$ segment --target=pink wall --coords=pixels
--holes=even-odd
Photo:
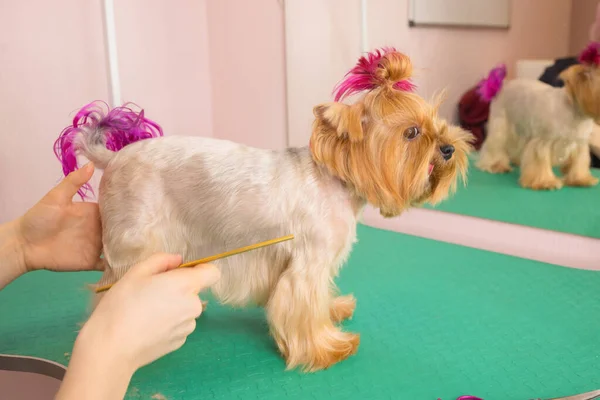
[[[129,0],[115,2],[115,11],[118,53],[123,101],[133,101],[146,110],[146,115],[160,124],[167,135],[212,136],[211,78],[209,71],[209,51],[206,0],[177,0],[177,7],[171,2],[160,0]]]
[[[356,61],[361,52],[361,0],[304,0],[302,1],[287,1],[285,11],[286,61],[287,100],[288,118],[288,145],[293,146],[304,146],[308,144],[313,120],[313,108],[320,103],[331,101],[333,87]]]
[[[52,151],[53,142],[64,127],[68,124],[72,111],[93,99],[107,97],[106,73],[103,52],[100,1],[65,0],[55,1],[22,1],[0,0],[0,199],[0,223],[16,216],[32,205],[61,178],[62,173]]]
[[[221,138],[259,147],[276,149],[286,146],[286,112],[283,8],[280,0],[254,0],[250,1],[230,0],[208,1],[208,34],[210,46],[210,60],[213,107],[213,119],[215,136]]]
[[[579,53],[588,43],[590,39],[590,27],[595,18],[597,6],[599,2],[598,0],[574,0],[572,3],[572,8],[570,34],[570,53],[574,55]]]

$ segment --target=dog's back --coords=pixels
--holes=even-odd
[[[516,79],[506,83],[499,95],[490,105],[490,120],[497,118],[506,118],[507,122],[517,135],[523,137],[539,136],[544,137],[554,136],[558,134],[570,134],[575,126],[574,115],[570,106],[568,97],[564,89],[553,87],[537,80]]]

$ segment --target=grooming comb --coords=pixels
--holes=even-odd
[[[235,255],[275,244],[290,240],[294,238],[294,235],[288,235],[282,237],[273,239],[266,241],[243,247],[215,255],[196,260],[179,265],[177,268],[187,268],[195,266],[200,264],[204,264]],[[115,284],[110,284],[99,287],[95,291],[96,293],[100,293],[108,290]]]

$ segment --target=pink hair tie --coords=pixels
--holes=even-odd
[[[492,69],[489,73],[488,76],[480,81],[477,86],[477,92],[480,97],[486,102],[491,102],[500,91],[503,85],[504,80],[507,72],[505,64],[500,64]]]
[[[409,80],[402,80],[393,84],[393,88],[402,91],[412,92],[415,90],[416,86]]]
[[[591,42],[581,53],[579,57],[579,62],[586,65],[596,66],[596,67],[600,65],[600,42]]]
[[[382,84],[382,80],[376,76],[376,72],[379,67],[382,60],[386,55],[393,52],[398,52],[394,47],[387,47],[386,48],[378,49],[361,57],[356,65],[347,73],[342,81],[338,83],[334,89],[334,98],[336,102],[343,100],[346,97],[364,91],[370,91]],[[414,91],[415,85],[408,80],[403,80],[393,84],[394,89],[405,91]]]

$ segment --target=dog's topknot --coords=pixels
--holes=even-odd
[[[369,91],[381,86],[389,86],[395,90],[408,91],[413,91],[415,86],[409,79],[412,75],[412,64],[409,57],[393,48],[381,48],[361,57],[353,69],[348,72],[345,77],[334,89],[335,102],[340,101],[346,97],[364,91]]]
[[[382,80],[395,84],[408,79],[412,76],[413,67],[409,57],[404,54],[394,50],[395,51],[390,51],[381,58],[376,72]]]

